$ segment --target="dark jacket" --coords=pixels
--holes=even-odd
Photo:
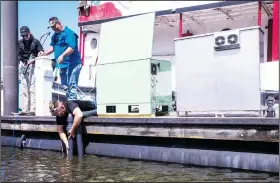
[[[44,51],[42,46],[39,40],[36,39],[31,35],[30,39],[27,41],[26,41],[22,39],[18,41],[18,49],[17,54],[18,62],[20,62],[20,61],[26,64],[27,63],[29,59],[31,54],[35,57],[37,57],[39,52],[42,51]]]

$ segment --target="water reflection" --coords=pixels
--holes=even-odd
[[[68,160],[60,156],[60,153],[50,151],[32,150],[26,149],[22,151],[18,149],[14,149],[14,158],[9,161],[11,153],[10,148],[6,147],[2,147],[1,152],[1,181],[18,181],[22,182],[37,181],[48,181],[52,182],[56,181],[95,182],[108,182],[125,181],[129,182],[142,181],[155,181],[160,182],[177,181],[255,181],[270,182],[272,181],[279,182],[279,176],[275,174],[236,171],[226,169],[189,167],[176,164],[167,164],[123,159],[103,157],[98,157],[87,155],[81,160],[74,157],[72,160]]]

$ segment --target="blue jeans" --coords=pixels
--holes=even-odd
[[[82,64],[77,64],[79,65],[69,65],[69,67],[65,68],[61,68],[60,76],[61,80],[61,84],[65,90],[66,92],[67,101],[68,100],[77,100],[77,90],[79,78],[80,73],[82,66]]]

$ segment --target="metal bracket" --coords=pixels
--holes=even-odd
[[[233,20],[233,17],[230,16],[228,12],[227,12],[221,8],[216,8],[213,10],[215,10],[219,11],[225,15],[230,19]]]
[[[268,96],[267,100],[266,98],[266,107],[267,105],[266,113],[266,117],[275,117],[275,109],[273,107],[275,103],[275,98],[271,96]]]
[[[261,5],[267,15],[267,16],[271,18],[272,17],[272,13],[269,11],[265,3],[261,1]]]
[[[189,16],[185,14],[183,14],[183,18],[185,15],[186,18],[191,20],[197,24],[200,25],[202,25],[202,23],[195,19],[194,16],[195,15],[191,15]]]

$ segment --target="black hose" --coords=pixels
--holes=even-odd
[[[79,158],[82,158],[84,155],[84,145],[82,137],[83,131],[81,125],[83,124],[80,124],[77,130],[77,142],[78,154]],[[85,118],[91,116],[97,116],[97,109],[93,110],[87,111],[83,111],[83,118]]]
[[[74,141],[73,137],[70,137],[68,140],[68,147],[69,145],[68,153],[68,157],[70,160],[73,156],[74,150]],[[72,127],[73,123],[73,119],[72,114],[68,114],[67,123],[66,130],[66,134]]]
[[[25,71],[24,71],[23,75],[26,75],[27,71],[29,68],[30,64],[28,64]]]
[[[74,141],[73,137],[70,137],[68,140],[68,147],[69,145],[68,154],[68,158],[71,159],[73,158],[74,150]]]
[[[76,144],[73,137],[70,137],[68,141],[69,148],[68,153],[68,158],[72,158],[75,152],[75,149],[77,149],[79,158],[82,158],[84,155],[84,149],[83,144],[82,133],[81,124],[80,124],[77,129],[76,134]],[[73,118],[72,114],[69,114],[67,119],[67,123],[66,130],[67,132],[72,128],[74,119]]]
[[[77,134],[76,132],[77,136],[76,135],[77,140],[77,143],[78,157],[81,158],[84,156],[84,150],[83,146],[82,131],[81,126],[80,124],[77,130]]]
[[[50,32],[46,33],[42,35],[39,41],[41,42],[41,41],[43,37],[46,36],[42,44],[42,47],[44,44],[47,38],[50,35]],[[47,36],[46,36],[47,35]]]

